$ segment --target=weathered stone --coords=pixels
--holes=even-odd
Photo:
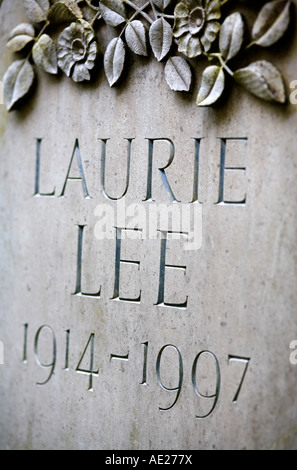
[[[296,201],[296,104],[282,106],[263,102],[235,86],[226,101],[215,108],[196,108],[195,99],[169,91],[163,76],[164,64],[134,56],[125,84],[112,90],[100,70],[96,82],[77,85],[62,74],[59,78],[40,73],[35,93],[22,108],[9,114],[1,105],[0,137],[1,309],[0,338],[4,346],[4,365],[0,365],[0,449],[297,449],[297,369],[290,361],[290,343],[296,339]],[[172,240],[175,218],[167,230],[163,220],[149,226],[159,204],[190,211],[191,224],[196,216],[197,245],[187,246],[188,239]],[[11,29],[26,20],[20,0],[2,2],[0,76],[12,62],[5,45]],[[296,37],[278,61],[287,83],[296,78]],[[111,221],[111,239],[100,239],[105,219]],[[116,228],[126,238],[115,240]]]

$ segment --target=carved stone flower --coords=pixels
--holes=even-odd
[[[86,80],[90,80],[90,72],[94,67],[97,54],[97,44],[95,38],[94,30],[89,23],[83,20],[78,20],[77,22],[73,23],[62,32],[58,40],[58,64],[68,77],[71,77],[74,82],[81,82]]]
[[[184,0],[176,6],[174,14],[175,20],[173,31],[174,36],[178,45],[178,50],[190,58],[196,57],[200,55],[204,52],[208,52],[216,38],[220,29],[220,24],[216,20],[220,19],[221,15],[220,4],[219,0]]]

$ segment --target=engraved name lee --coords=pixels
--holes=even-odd
[[[221,389],[222,361],[218,360],[216,354],[209,350],[201,350],[193,359],[191,377],[193,392],[200,401],[210,403],[203,411],[196,415],[197,420],[209,417],[217,407]],[[173,162],[175,155],[175,144],[170,138],[148,138],[147,181],[145,194],[140,197],[141,205],[155,205],[153,180],[156,175],[160,178],[171,205],[179,206],[174,187],[166,172]],[[159,410],[165,412],[171,410],[178,401],[183,387],[184,377],[184,352],[173,344],[166,344],[159,351],[155,360],[155,368],[154,372],[157,383],[163,391],[176,394],[170,404],[159,406]],[[155,230],[161,234],[160,247],[159,276],[154,306],[170,308],[178,311],[188,309],[189,296],[183,293],[181,288],[181,302],[170,301],[170,292],[165,280],[170,269],[176,277],[181,270],[186,275],[187,265],[173,265],[167,261],[167,251],[169,239],[173,234],[189,238],[189,232],[181,228],[175,230],[169,225],[165,229],[158,225]],[[65,197],[66,191],[71,184],[79,184],[82,189],[82,195],[86,200],[91,198],[85,173],[79,140],[76,138],[61,192],[57,192],[56,188],[47,193],[43,192],[41,186],[43,139],[36,139],[35,198],[48,198]],[[42,325],[35,334],[33,341],[33,350],[36,364],[43,369],[48,369],[49,374],[46,379],[36,383],[40,386],[46,385],[55,373],[57,360],[57,338],[54,329],[48,325]],[[134,216],[135,226],[116,225],[112,227],[115,233],[114,250],[115,270],[114,275],[114,286],[110,301],[138,304],[142,302],[142,291],[136,296],[122,296],[120,286],[122,279],[120,275],[121,267],[126,263],[135,265],[139,271],[140,262],[122,258],[123,232],[144,232],[139,227],[139,222]],[[225,177],[230,172],[246,176],[246,167],[227,166],[228,146],[230,142],[237,143],[239,153],[248,143],[248,138],[220,138],[220,156],[218,196],[214,204],[224,206],[232,206],[245,207],[247,197],[243,187],[244,198],[230,200],[225,197]],[[77,365],[70,363],[70,355],[72,331],[68,328],[65,332],[65,366],[63,371],[71,371],[88,376],[88,391],[93,391],[94,379],[100,372],[95,363],[96,333],[91,333],[82,354],[77,359]],[[82,288],[82,255],[86,223],[74,225],[74,235],[78,237],[76,267],[76,282],[72,295],[95,301],[102,296],[102,286],[94,293]],[[111,197],[107,192],[105,184],[105,170],[108,152],[108,139],[98,139],[101,143],[101,166],[100,191],[106,201],[122,201],[129,190],[132,148],[134,139],[125,139],[128,146],[126,185],[121,195]],[[229,368],[232,364],[236,364],[236,389],[232,390],[230,398],[233,403],[237,403],[242,389],[251,358],[236,354],[229,354],[223,363]],[[192,159],[193,175],[193,187],[192,200],[186,205],[198,207],[202,205],[199,199],[199,184],[200,154],[202,138],[192,138],[194,150]],[[148,359],[151,353],[151,341],[139,342],[140,367],[139,374],[139,386],[148,386]],[[170,388],[163,381],[162,372],[168,351],[175,355],[178,374],[178,385]],[[199,378],[201,376],[200,363],[209,362],[209,366],[215,373],[215,379],[210,387],[215,389],[213,394],[202,393]],[[161,142],[168,150],[168,160],[166,165],[153,171],[155,163],[155,149]],[[45,363],[39,358],[39,343],[47,337],[52,345],[51,359]],[[28,322],[24,326],[23,363],[27,364],[29,359],[28,344],[30,339]],[[130,350],[122,355],[109,354],[110,367],[116,360],[127,364],[130,360]],[[72,177],[75,164],[77,175]],[[179,289],[178,277],[176,283]]]

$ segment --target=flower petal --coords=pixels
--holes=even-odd
[[[92,70],[93,69],[95,65],[95,61],[93,60],[91,60],[88,58],[85,64],[85,66],[88,70]]]
[[[73,81],[77,82],[81,82],[86,80],[90,80],[90,75],[89,71],[85,66],[85,64],[76,64],[74,67],[73,72],[71,77]]]
[[[93,41],[94,37],[94,33],[91,31],[87,31],[86,33],[85,31],[84,38],[84,42],[88,45]]]
[[[173,36],[177,38],[178,38],[185,34],[189,32],[189,28],[190,28],[188,19],[176,19],[174,25],[173,32]]]
[[[208,52],[211,48],[212,43],[204,36],[201,38],[201,42],[203,46],[205,52]]]
[[[216,22],[208,22],[205,28],[204,32],[203,37],[201,40],[210,42],[210,43],[214,42],[217,37],[218,33],[220,29],[220,23]]]
[[[177,4],[176,8],[175,6],[174,14],[175,18],[184,19],[189,18],[190,12],[191,11],[187,6],[185,3],[181,2]]]
[[[58,58],[58,65],[69,78],[71,73],[72,68],[75,63],[71,54],[69,54],[62,58]]]
[[[71,76],[75,82],[80,82],[86,80],[90,80],[90,75],[89,71],[94,67],[97,54],[97,45],[93,28],[89,23],[83,20],[78,20],[78,21],[71,23],[69,27],[65,28],[58,38],[58,64],[68,77]],[[76,51],[78,42],[83,51],[83,53]]]
[[[88,49],[88,60],[94,61],[96,59],[98,50],[97,44],[94,40],[90,45]]]
[[[207,21],[209,21],[219,19],[221,18],[221,12],[220,5],[218,0],[208,0],[206,4],[206,15]]]
[[[71,43],[68,37],[67,37],[62,33],[59,37],[58,41],[58,45],[62,48],[66,48],[71,49]]]
[[[189,27],[190,11],[185,4],[181,2],[176,7],[174,12],[175,20],[173,30],[173,35],[178,38],[189,31]]]
[[[90,47],[88,53],[87,59],[85,64],[86,68],[90,70],[94,68],[95,62],[97,55],[97,44],[94,42],[92,42]]]
[[[82,27],[84,31],[90,31],[94,33],[94,29],[93,28],[89,22],[83,19],[79,19],[77,22],[78,24],[79,22]]]
[[[190,32],[177,40],[178,48],[179,52],[180,52],[186,55],[187,57],[192,58],[196,57],[202,54],[202,48],[200,40],[198,37],[193,37]]]
[[[71,49],[70,49],[66,47],[62,47],[64,48],[59,48],[58,51],[58,57],[59,59],[63,59],[65,56],[70,55],[71,55],[72,52]]]
[[[186,2],[185,2],[188,9],[191,11],[199,7],[204,9],[203,1],[201,0],[186,0]]]

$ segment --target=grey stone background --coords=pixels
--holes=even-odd
[[[78,86],[63,76],[53,78],[40,72],[35,94],[21,110],[9,114],[0,106],[0,188],[1,309],[0,338],[5,348],[5,364],[0,366],[0,449],[297,449],[297,368],[290,364],[290,341],[297,339],[296,301],[296,208],[297,204],[296,167],[296,106],[289,104],[285,107],[263,103],[235,85],[226,102],[214,109],[197,109],[193,96],[178,95],[168,89],[163,76],[163,65],[146,59],[133,59],[126,83],[117,89],[110,89],[101,70],[96,83]],[[94,235],[96,206],[106,202],[100,191],[101,139],[109,138],[106,186],[110,194],[120,194],[125,186],[126,168],[126,138],[133,138],[130,184],[126,201],[145,204],[149,138],[167,138],[175,141],[176,151],[174,162],[166,173],[179,200],[187,204],[193,196],[194,138],[202,137],[200,161],[199,200],[203,205],[203,245],[197,252],[184,252],[179,242],[168,242],[168,264],[187,266],[186,275],[178,270],[168,270],[165,295],[169,301],[179,303],[188,295],[188,310],[158,307],[160,240],[123,241],[123,257],[140,262],[140,269],[131,264],[122,267],[120,288],[122,297],[135,296],[142,290],[141,305],[114,301],[115,240],[98,241]],[[213,400],[199,398],[194,392],[191,375],[193,362],[198,352],[211,350],[218,359],[221,371],[221,392],[214,412],[206,419],[195,418],[210,411]],[[156,377],[156,360],[161,347],[174,344],[182,354],[184,374],[182,391],[175,406],[167,411],[160,411],[174,402],[175,393],[162,390]],[[50,325],[55,332],[57,344],[57,360],[54,375],[45,386],[36,385],[48,377],[49,371],[38,366],[34,357],[34,338],[41,325]],[[237,200],[247,193],[246,206],[217,206],[220,169],[220,142],[222,138],[248,138],[248,144],[228,142],[228,166],[246,166],[246,174],[235,172],[226,179],[225,195]],[[13,27],[25,19],[21,0],[4,1],[1,8],[0,77],[11,62],[11,55],[6,49],[6,38]],[[60,197],[76,138],[79,142],[86,179],[91,199],[84,199],[80,182],[68,182],[64,198]],[[288,83],[296,78],[296,36],[292,35],[286,50],[271,52]],[[75,297],[78,225],[85,225],[82,261],[82,289],[94,293],[102,286],[101,299]],[[161,380],[167,388],[177,387],[179,366],[177,350],[166,348],[161,363]],[[202,394],[213,395],[216,378],[213,357],[205,355],[197,370],[197,384]],[[79,361],[92,332],[94,336],[94,367],[100,374],[93,377],[93,392],[88,391],[89,377],[75,372]],[[168,162],[167,150],[160,147],[155,156],[153,187],[156,202],[170,203],[157,169]],[[36,141],[42,138],[40,189],[45,193],[56,192],[53,198],[34,198],[36,154]],[[40,337],[39,358],[44,363],[52,361],[51,331],[44,329]],[[229,355],[251,358],[237,403],[232,403],[243,373],[243,364],[228,361]],[[70,330],[69,371],[64,371],[66,330]],[[148,342],[147,385],[140,385],[143,378],[144,344]],[[23,364],[24,324],[28,324],[27,363]],[[130,356],[128,361],[109,360],[111,355]],[[89,349],[80,368],[89,368]]]

